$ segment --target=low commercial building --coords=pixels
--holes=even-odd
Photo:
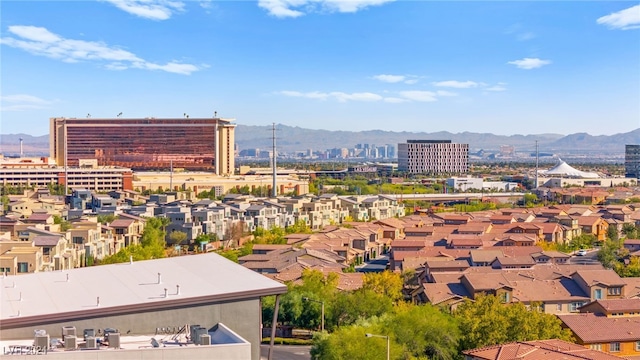
[[[118,329],[123,336],[143,336],[160,332],[166,333],[167,329],[179,329],[187,325],[203,329],[204,333],[211,333],[222,324],[251,344],[250,359],[258,360],[261,337],[261,297],[282,294],[287,291],[286,286],[234,263],[214,253],[75,269],[62,272],[43,272],[18,276],[3,276],[0,281],[0,330],[3,340],[33,339],[35,329],[60,337],[63,327],[93,330],[104,333],[109,329]],[[176,353],[163,359],[180,359],[191,357],[186,353]],[[217,358],[212,351],[211,356],[203,355],[198,358]],[[124,351],[119,358],[132,358]],[[226,358],[238,359],[242,357],[235,356]]]
[[[71,188],[83,188],[99,192],[106,192],[116,190],[133,190],[133,171],[128,168],[109,166],[98,167],[91,165],[80,167],[67,167],[51,165],[47,158],[33,159],[21,159],[17,160],[2,158],[0,162],[0,185],[5,186],[35,188],[46,188],[51,185],[60,186],[67,186]]]

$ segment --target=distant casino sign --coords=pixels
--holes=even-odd
[[[377,167],[373,166],[355,166],[349,168],[349,172],[362,173],[378,172],[377,171]]]

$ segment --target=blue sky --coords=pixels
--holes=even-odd
[[[215,110],[220,117],[235,118],[238,124],[253,125],[281,124],[315,129],[477,132],[507,135],[586,132],[594,135],[622,133],[640,128],[640,2],[616,1],[493,1],[488,1],[290,0],[261,0],[257,1],[108,0],[102,1],[1,1],[0,10],[1,133],[48,134],[48,117],[114,117],[122,111],[124,117],[212,117]]]

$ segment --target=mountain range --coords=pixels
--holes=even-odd
[[[399,132],[376,130],[355,132],[349,131],[340,131],[318,130],[276,124],[276,143],[279,152],[288,152],[312,150],[317,151],[333,148],[352,148],[359,144],[369,144],[379,146],[387,144],[395,146],[408,140],[450,140],[455,143],[468,143],[471,152],[482,150],[495,152],[503,145],[513,146],[517,152],[528,152],[535,151],[536,141],[540,152],[561,154],[624,154],[624,144],[640,144],[640,128],[626,133],[594,136],[586,133],[577,133],[566,135],[548,133],[532,135],[497,135],[489,133],[480,133],[464,132],[460,133],[440,132]],[[6,155],[15,155],[19,153],[20,138],[23,138],[23,153],[28,156],[49,155],[49,135],[35,136],[24,134],[1,134],[0,139],[0,152]],[[237,147],[241,150],[255,148],[269,150],[272,146],[272,126],[258,126],[238,125],[235,134]]]

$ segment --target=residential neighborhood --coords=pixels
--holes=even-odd
[[[387,195],[347,195],[325,194],[266,198],[230,193],[217,200],[199,198],[191,191],[144,194],[134,191],[114,191],[104,194],[76,188],[66,199],[41,190],[10,196],[7,213],[0,218],[0,270],[6,276],[90,267],[129,248],[142,245],[150,218],[161,219],[167,256],[191,256],[190,254],[246,248],[250,252],[237,255],[237,262],[244,267],[288,286],[304,286],[311,271],[331,279],[337,292],[355,293],[371,286],[367,268],[372,263],[383,264],[381,269],[404,278],[401,298],[414,304],[430,304],[451,313],[486,296],[494,296],[505,306],[518,304],[558,318],[564,328],[574,336],[578,345],[565,345],[561,339],[519,343],[521,349],[529,347],[542,351],[556,340],[559,352],[569,356],[582,356],[590,351],[613,356],[640,356],[640,332],[632,331],[639,325],[640,277],[622,276],[599,260],[597,255],[613,234],[620,237],[620,266],[636,266],[640,258],[640,239],[625,236],[640,224],[640,208],[631,204],[558,204],[534,207],[501,206],[481,211],[437,211],[419,208]],[[277,243],[256,242],[258,233],[303,227],[305,232],[286,232]],[[482,348],[464,353],[468,359],[482,359],[493,350]],[[588,330],[595,327],[616,329],[593,334]]]

